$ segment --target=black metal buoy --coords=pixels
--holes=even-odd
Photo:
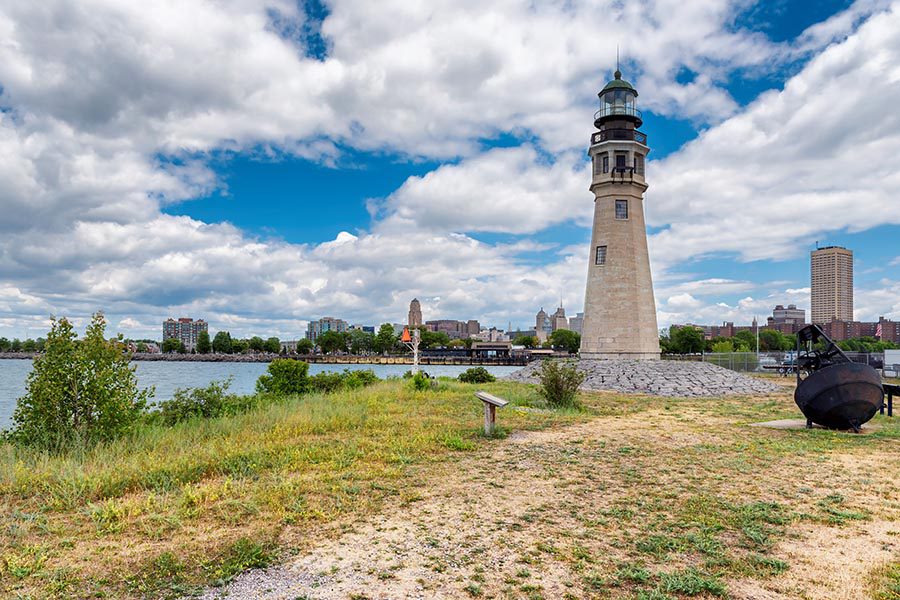
[[[852,362],[817,325],[810,325],[798,332],[797,385],[794,396],[796,403],[807,419],[807,424],[815,423],[831,429],[850,429],[858,433],[863,424],[873,418],[883,404],[884,394],[880,374],[869,365]]]

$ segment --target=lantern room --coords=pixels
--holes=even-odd
[[[600,109],[594,115],[594,124],[598,129],[602,129],[604,124],[610,121],[627,121],[633,123],[635,128],[640,127],[642,123],[641,112],[636,109],[636,98],[639,94],[630,83],[622,79],[622,73],[617,69],[613,78],[599,93],[600,103]]]

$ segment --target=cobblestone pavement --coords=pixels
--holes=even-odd
[[[650,360],[596,360],[580,359],[571,361],[586,375],[582,388],[589,390],[602,390],[626,393],[639,393],[664,396],[684,397],[771,394],[785,389],[774,383],[751,377],[709,363],[688,361]],[[506,377],[511,380],[537,384],[541,361],[536,361]]]

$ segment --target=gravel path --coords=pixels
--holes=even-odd
[[[774,383],[751,377],[705,362],[661,360],[596,360],[580,359],[572,362],[587,376],[581,388],[588,390],[603,390],[627,393],[635,393],[679,397],[716,397],[720,396],[769,394],[783,391],[782,387]],[[506,377],[510,380],[537,384],[541,361],[536,361]]]

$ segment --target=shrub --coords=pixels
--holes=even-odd
[[[271,362],[268,367],[267,373],[258,378],[256,385],[257,392],[278,395],[302,394],[309,390],[308,364],[304,362],[291,359],[283,359],[279,358]]]
[[[497,379],[483,367],[474,367],[468,369],[460,374],[458,377],[459,381],[467,383],[486,383],[493,382]]]
[[[432,384],[430,378],[426,375],[423,372],[419,371],[412,376],[412,380],[414,389],[418,391],[424,391],[430,389]]]
[[[574,364],[568,364],[561,361],[545,360],[541,367],[540,376],[540,392],[550,405],[556,407],[577,407],[577,391],[585,377],[583,373],[577,370]]]
[[[105,339],[105,320],[101,312],[93,316],[82,341],[77,340],[73,327],[66,319],[52,319],[43,354],[35,359],[32,372],[28,376],[26,394],[18,400],[13,416],[14,428],[7,437],[17,443],[57,452],[73,447],[86,447],[95,443],[114,439],[132,431],[153,393],[153,389],[138,390],[135,368],[129,364],[130,358],[121,341]]]
[[[165,424],[170,425],[194,418],[215,418],[227,413],[238,412],[237,407],[236,396],[226,393],[232,382],[232,378],[222,381],[213,381],[206,388],[178,389],[174,392],[173,399],[158,403],[160,416]]]
[[[356,371],[345,370],[345,386],[350,389],[355,389],[372,385],[380,381],[377,375],[370,369]]]
[[[317,392],[328,393],[334,392],[344,388],[344,375],[339,372],[322,372],[310,377],[309,378],[309,390]]]

